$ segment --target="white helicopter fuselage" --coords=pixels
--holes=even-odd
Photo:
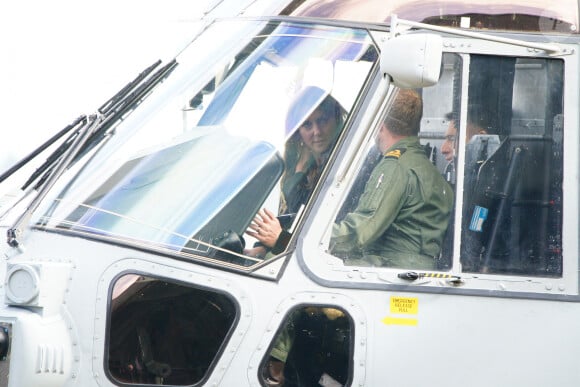
[[[350,1],[253,2],[233,10],[234,18],[217,19],[228,13],[217,4],[190,45],[166,65],[155,64],[92,115],[82,118],[62,133],[61,148],[49,143],[37,173],[11,203],[7,195],[2,202],[2,229],[7,235],[0,277],[5,278],[0,309],[0,386],[127,386],[134,385],[281,386],[575,386],[579,384],[580,331],[575,326],[580,317],[578,219],[580,119],[579,6],[575,1],[552,5],[539,1],[509,5],[496,1],[441,5],[437,15],[432,7],[393,2],[389,7]],[[361,198],[383,185],[397,185],[397,181],[372,180],[376,148],[375,140],[401,89],[415,89],[424,103],[418,138],[432,164],[447,181],[445,194],[452,204],[444,232],[423,243],[437,243],[439,252],[431,256],[420,242],[416,253],[399,252],[403,255],[429,257],[433,269],[392,264],[390,252],[379,254],[381,265],[371,260],[363,242],[346,255],[332,250],[335,226],[360,209]],[[299,137],[303,123],[330,98],[337,105],[337,125],[321,162],[312,158],[311,178],[300,190],[305,193],[295,209],[286,187],[307,141]],[[275,214],[288,239],[256,254],[260,239],[250,234],[263,207]],[[405,226],[392,221],[380,234],[395,226],[406,241]]]

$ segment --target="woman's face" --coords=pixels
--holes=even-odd
[[[337,121],[335,115],[330,115],[318,107],[303,123],[299,128],[299,132],[303,142],[315,155],[320,155],[329,149],[335,138],[337,129]]]

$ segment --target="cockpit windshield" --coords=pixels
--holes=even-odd
[[[309,197],[291,198],[283,195],[288,182],[297,177],[296,169],[290,172],[289,167],[305,160],[306,170],[301,172],[311,189],[316,183],[316,178],[337,141],[345,122],[377,58],[377,50],[366,30],[284,22],[225,20],[214,24],[177,57],[178,66],[159,88],[116,128],[115,133],[54,199],[36,226],[47,229],[85,234],[90,237],[130,244],[220,263],[251,266],[262,261],[264,257],[246,253],[257,242],[245,233],[257,212],[265,207],[294,221]],[[306,123],[318,125],[331,122],[333,126],[325,135],[310,139],[301,136]]]

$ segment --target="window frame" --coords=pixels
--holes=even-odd
[[[248,380],[257,380],[260,385],[265,385],[262,376],[262,368],[267,361],[279,333],[283,331],[286,322],[292,311],[310,306],[323,308],[328,307],[344,311],[349,321],[351,330],[350,344],[349,372],[346,385],[365,385],[365,375],[364,368],[356,366],[363,363],[368,356],[369,345],[366,344],[369,336],[367,316],[357,301],[343,294],[328,292],[306,291],[294,293],[281,300],[276,309],[277,313],[272,316],[260,341],[256,344],[257,350],[251,355],[250,364],[247,372]]]
[[[117,380],[109,370],[109,342],[111,318],[111,300],[113,288],[116,281],[123,276],[131,274],[150,277],[160,281],[166,281],[178,285],[221,294],[228,298],[233,304],[236,313],[231,326],[203,378],[195,383],[195,386],[210,379],[215,380],[221,379],[225,373],[220,370],[220,364],[229,364],[235,356],[237,351],[240,347],[243,338],[234,332],[246,331],[250,328],[252,315],[247,313],[241,313],[245,310],[252,310],[249,295],[238,285],[225,277],[212,276],[200,273],[134,258],[127,258],[118,261],[103,272],[100,279],[97,294],[106,294],[106,297],[100,297],[96,298],[93,354],[92,355],[92,369],[105,376],[112,383],[127,386],[144,384],[125,383]]]
[[[562,197],[563,204],[562,259],[563,270],[561,278],[519,275],[464,273],[459,270],[459,231],[455,230],[453,266],[448,272],[438,272],[442,278],[424,278],[414,281],[403,280],[396,275],[409,271],[391,268],[357,267],[344,266],[339,258],[334,257],[326,251],[335,214],[345,198],[362,157],[358,154],[351,169],[344,163],[334,166],[330,174],[332,181],[326,183],[328,188],[318,199],[315,205],[318,209],[317,219],[309,219],[304,228],[304,239],[297,249],[297,255],[306,272],[317,282],[325,285],[351,288],[409,290],[424,292],[446,293],[451,292],[461,294],[544,299],[572,299],[580,301],[578,289],[578,228],[577,221],[579,188],[573,176],[577,175],[579,166],[578,145],[580,138],[578,131],[573,129],[578,127],[578,74],[573,73],[578,67],[578,55],[573,46],[562,45],[568,54],[555,57],[563,62],[563,103],[565,140],[563,146],[566,161],[563,166]],[[535,50],[482,40],[448,37],[444,37],[445,53],[455,53],[464,56],[462,83],[462,105],[464,110],[460,122],[461,128],[466,126],[467,86],[470,54],[528,58],[552,58]],[[350,135],[338,158],[347,158],[350,153],[357,152],[356,141],[348,141],[356,136]],[[461,222],[461,212],[463,201],[463,191],[456,193],[455,222]],[[363,128],[367,139],[375,129],[372,124]],[[465,141],[465,130],[460,130],[460,141]],[[463,165],[457,174],[463,181]],[[465,159],[465,154],[459,154],[460,159]],[[370,123],[372,117],[365,120]],[[460,151],[465,153],[463,146]]]

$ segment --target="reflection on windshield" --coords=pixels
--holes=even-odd
[[[106,145],[117,150],[92,169],[95,173],[79,176],[56,199],[39,226],[67,231],[87,233],[96,237],[145,246],[247,266],[260,262],[261,258],[243,255],[244,248],[256,245],[256,240],[245,233],[259,209],[266,208],[276,214],[282,213],[281,179],[287,166],[285,149],[304,121],[326,97],[330,96],[349,113],[377,57],[376,51],[366,31],[314,25],[248,22],[247,31],[258,31],[256,38],[243,42],[238,54],[217,61],[212,77],[201,89],[186,87],[201,69],[184,63],[165,82],[163,91],[151,96],[152,101],[116,129],[121,134],[125,126],[136,125],[139,129],[126,146],[114,141]],[[300,101],[300,117],[292,117],[293,125],[287,126],[287,112],[292,102],[307,89],[320,91],[315,98],[306,98]],[[215,28],[222,33],[228,29],[216,22]],[[153,106],[158,110],[142,111]],[[188,50],[197,50],[195,43]]]
[[[253,190],[256,196],[265,196],[282,173],[283,163],[271,145],[263,142],[253,143],[244,138],[229,136],[217,129],[209,134],[172,146],[133,160],[129,160],[68,217],[67,221],[72,229],[91,229],[123,236],[161,243],[178,250],[184,247],[192,235],[197,235],[197,240],[212,243],[210,237],[221,231],[209,222],[237,195],[242,194],[242,190],[257,184],[250,184],[252,179],[261,178],[263,184]],[[230,228],[241,235],[247,226],[247,221],[242,217],[232,217],[229,223]],[[134,222],[139,219],[147,219],[137,227]],[[220,167],[224,165],[237,165],[236,169]],[[200,168],[194,167],[200,164],[200,159],[205,164]],[[204,246],[198,245],[196,249],[207,250]]]

